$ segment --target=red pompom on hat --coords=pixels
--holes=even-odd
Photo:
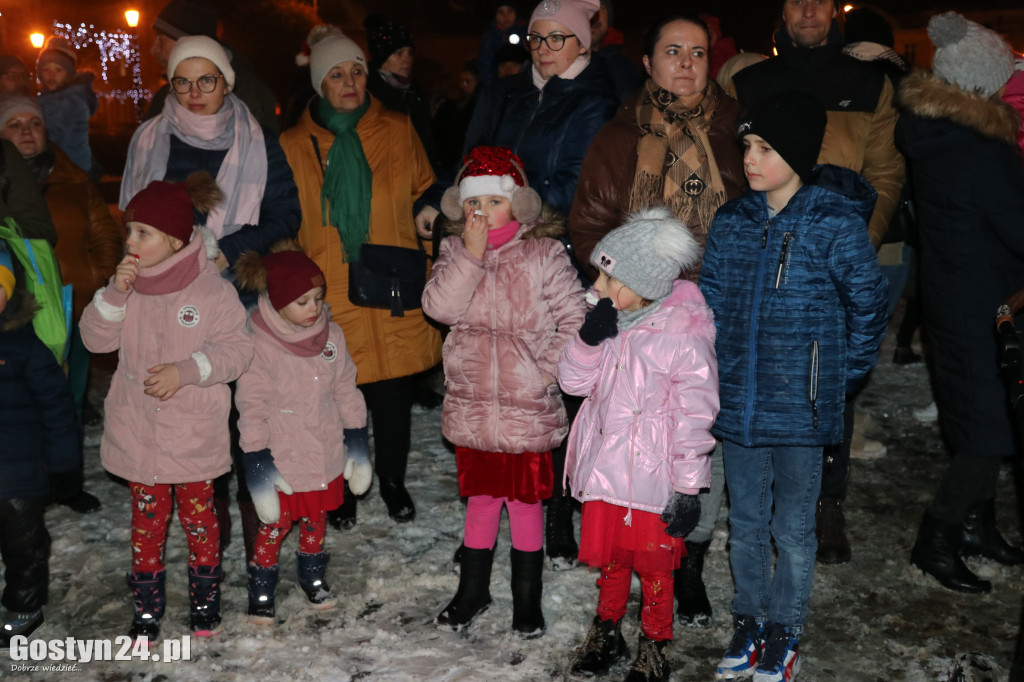
[[[289,250],[272,253],[263,258],[263,262],[266,269],[266,286],[269,299],[275,310],[281,310],[315,287],[325,287],[325,277],[321,269],[306,255],[300,251]]]
[[[481,146],[475,148],[463,158],[463,166],[454,186],[446,191],[442,199],[442,210],[449,219],[456,220],[462,218],[462,204],[466,199],[479,196],[501,196],[509,199],[512,204],[512,214],[521,223],[531,222],[538,217],[541,205],[539,196],[528,185],[521,159],[509,149],[502,147]]]
[[[186,183],[171,183],[163,181],[153,181],[144,189],[136,194],[130,201],[125,209],[124,218],[125,223],[139,222],[150,226],[185,243],[189,242],[193,233],[194,217],[192,199]]]

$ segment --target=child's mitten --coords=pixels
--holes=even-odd
[[[605,339],[615,337],[618,332],[617,320],[618,314],[610,298],[603,298],[592,308],[586,314],[584,322],[579,331],[580,338],[586,345],[597,346]]]
[[[373,475],[373,470],[369,455],[368,428],[364,427],[356,429],[344,429],[344,443],[347,458],[343,475],[348,482],[350,491],[356,495],[361,495],[369,489]]]
[[[665,532],[670,536],[679,538],[684,537],[695,528],[699,520],[701,508],[699,496],[695,494],[686,494],[675,492],[673,496],[669,501],[660,517],[662,521],[668,524]]]
[[[270,449],[266,448],[259,451],[244,453],[243,462],[245,468],[246,480],[258,518],[265,524],[274,524],[280,519],[280,506],[277,490],[289,495],[293,493],[293,489],[281,475],[275,465]]]

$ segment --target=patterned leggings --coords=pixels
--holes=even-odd
[[[186,533],[189,550],[188,566],[214,566],[220,564],[220,546],[219,527],[214,510],[212,480],[198,482],[148,485],[133,482],[129,485],[132,497],[132,531],[131,536],[133,572],[156,572],[164,569],[164,554],[169,522],[174,505],[172,493],[177,502],[178,518]]]
[[[648,639],[655,641],[673,640],[673,577],[671,572],[652,572],[640,575],[642,592],[641,630]],[[600,578],[598,582],[600,589],[597,613],[599,619],[617,622],[625,615],[632,576],[632,570],[613,561],[602,569]]]
[[[253,563],[264,568],[277,565],[281,548],[281,544],[295,522],[289,511],[282,509],[279,521],[274,524],[261,524],[254,546],[254,556],[250,558]],[[300,528],[299,545],[299,553],[316,554],[324,551],[326,528],[326,511],[321,511],[317,517],[304,517],[298,520]]]

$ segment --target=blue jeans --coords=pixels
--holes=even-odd
[[[732,608],[734,614],[754,616],[757,620],[789,626],[797,635],[801,632],[808,613],[808,601],[812,585],[817,545],[815,533],[815,507],[821,489],[822,447],[775,446],[750,448],[725,440],[723,444],[726,480],[730,501],[730,561],[736,587]],[[778,553],[773,576],[772,567],[772,538]]]

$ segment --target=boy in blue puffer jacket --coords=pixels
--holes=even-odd
[[[817,99],[791,91],[756,104],[739,125],[750,191],[718,210],[709,233],[699,283],[716,320],[721,408],[712,433],[723,440],[726,480],[730,497],[730,559],[736,587],[732,608],[736,632],[718,668],[718,680],[752,676],[756,682],[790,682],[800,668],[798,644],[807,615],[816,552],[815,507],[821,485],[822,447],[842,440],[845,395],[865,380],[874,363],[887,327],[886,286],[866,229],[877,195],[859,174],[833,165],[814,166],[824,134],[826,113]],[[779,554],[773,576],[771,568],[772,537]]]
[[[8,648],[12,636],[29,634],[43,623],[42,606],[47,602],[50,538],[44,525],[43,512],[51,491],[48,472],[76,472],[82,463],[70,387],[60,365],[55,362],[53,354],[35,335],[31,321],[37,308],[34,298],[17,281],[25,276],[16,258],[11,257],[4,242],[0,240],[0,442],[4,443],[0,450],[0,553],[4,566],[5,583],[0,601],[0,648]]]

